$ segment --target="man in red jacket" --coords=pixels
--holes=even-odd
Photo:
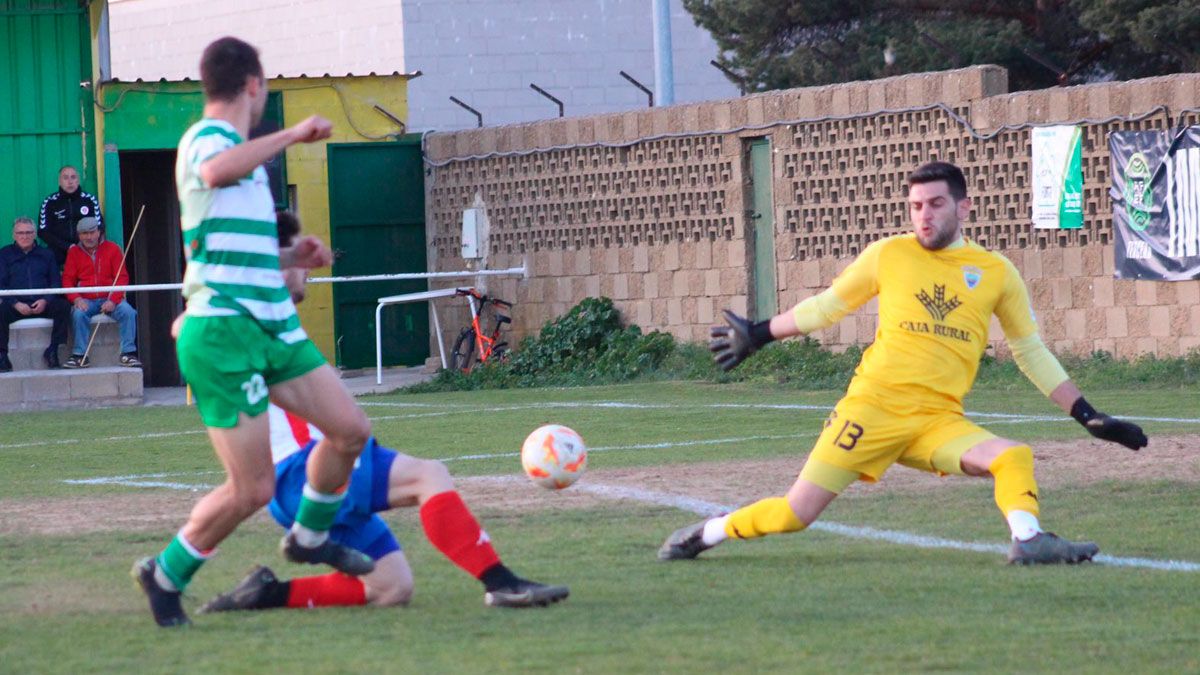
[[[91,318],[102,311],[117,322],[121,339],[120,365],[128,367],[141,367],[136,351],[136,310],[124,301],[124,291],[67,294],[67,300],[73,304],[74,348],[68,360],[63,364],[63,368],[87,368],[90,364],[85,357],[91,334]],[[68,249],[62,277],[64,288],[127,285],[130,278],[122,265],[122,251],[116,244],[101,239],[97,219],[85,216],[77,224],[79,242]]]

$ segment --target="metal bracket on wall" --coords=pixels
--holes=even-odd
[[[619,74],[625,79],[642,91],[648,96],[648,107],[654,107],[654,97],[653,92],[622,69]]]
[[[564,117],[564,105],[562,101],[555,97],[545,90],[535,84],[531,83],[530,87],[540,94],[557,104],[558,108],[558,117]]]
[[[450,96],[449,99],[454,103],[458,105],[474,115],[477,120],[477,127],[481,128],[483,125],[482,117],[481,113],[454,96]]]
[[[710,64],[719,70],[737,85],[740,95],[745,96],[747,92],[745,80],[736,73],[716,60],[710,60]]]

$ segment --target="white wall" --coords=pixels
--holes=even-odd
[[[452,94],[483,113],[487,126],[537,120],[557,116],[557,106],[528,87],[532,81],[564,102],[566,114],[574,116],[626,110],[647,105],[647,97],[618,74],[622,69],[654,91],[652,0],[406,0],[406,62],[411,70],[423,70],[424,76],[410,83],[410,127],[414,129],[459,129],[475,126],[474,117],[448,100]],[[678,0],[671,3],[676,103],[735,97],[739,92],[708,62],[718,54],[709,34],[696,26]]]
[[[654,91],[652,0],[260,0],[254,4],[238,0],[110,0],[113,75],[119,79],[198,78],[198,56],[208,41],[226,34],[237,35],[261,48],[267,75],[315,75],[422,70],[423,76],[409,83],[409,128],[414,131],[473,128],[474,117],[448,100],[452,94],[483,113],[487,126],[556,117],[558,107],[528,87],[534,82],[564,102],[566,114],[573,117],[645,107],[646,95],[618,75],[622,69]],[[718,52],[709,34],[696,27],[678,0],[670,0],[676,103],[735,97],[738,92],[709,62]]]
[[[109,0],[112,75],[120,80],[199,78],[199,57],[204,47],[213,39],[233,34],[259,47],[267,76],[331,75],[404,72],[402,2],[396,0],[255,0]]]

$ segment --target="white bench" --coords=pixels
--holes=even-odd
[[[51,319],[38,317],[16,321],[10,326],[9,357],[13,364],[15,371],[30,370],[46,370],[42,355],[49,343],[53,323]],[[98,367],[119,365],[120,337],[118,327],[114,319],[104,314],[98,314],[90,320],[96,334],[89,357],[91,363]],[[60,362],[70,355],[73,343],[72,336],[73,328],[68,320],[68,341],[59,352]]]
[[[120,338],[116,322],[106,315],[98,315],[91,320],[96,337],[89,355],[93,367],[71,370],[47,370],[42,356],[50,338],[53,320],[45,318],[22,319],[10,325],[9,357],[15,367],[13,372],[0,374],[0,412],[57,409],[75,409],[100,406],[140,404],[143,400],[143,371],[139,368],[127,368],[118,366]],[[70,355],[72,342],[68,342],[59,352],[60,360]]]

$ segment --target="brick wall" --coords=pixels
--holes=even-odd
[[[944,159],[963,166],[975,205],[966,235],[1010,257],[1026,277],[1047,343],[1058,352],[1175,355],[1200,346],[1200,282],[1151,282],[1113,279],[1107,133],[1122,129],[1161,129],[1198,120],[1197,113],[1180,111],[1200,107],[1200,75],[1186,75],[1009,94],[1003,68],[981,67],[755,95],[732,100],[433,135],[427,139],[427,225],[431,270],[461,269],[466,263],[458,257],[461,211],[480,194],[489,214],[488,268],[529,265],[528,280],[491,280],[492,291],[518,303],[513,322],[518,335],[526,334],[588,295],[609,295],[633,322],[687,339],[701,339],[722,307],[742,312],[753,306],[752,255],[746,250],[747,140],[766,136],[771,142],[777,302],[784,308],[823,289],[870,242],[908,229],[904,178],[925,160]],[[1030,124],[1085,120],[1083,167],[1085,223],[1080,231],[1032,230],[1030,219]],[[876,321],[874,302],[816,337],[835,348],[872,340]],[[444,326],[461,322],[452,309]]]

